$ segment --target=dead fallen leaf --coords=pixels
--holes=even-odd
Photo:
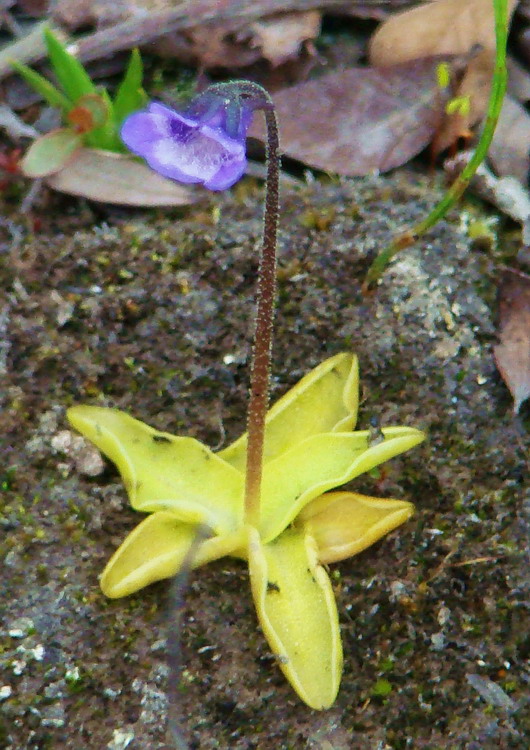
[[[60,192],[83,197],[100,202],[123,205],[147,207],[152,206],[173,206],[188,205],[197,201],[201,195],[190,186],[184,186],[158,175],[144,164],[131,157],[93,149],[83,148],[66,167],[46,180],[48,186]]]
[[[410,60],[436,55],[467,55],[476,44],[491,50],[495,50],[495,42],[493,4],[490,0],[434,0],[418,7],[393,15],[378,28],[371,40],[369,47],[370,62],[375,65],[392,65]],[[508,0],[509,9],[511,14],[518,0]]]
[[[261,58],[261,51],[249,44],[249,34],[235,33],[231,24],[216,23],[206,24],[181,32],[174,32],[163,36],[148,45],[149,51],[164,57],[175,58],[190,66],[199,66],[204,70],[219,68],[236,68],[249,66]]]
[[[408,161],[429,143],[438,124],[443,102],[436,82],[435,69],[440,59],[416,61],[386,69],[353,68],[328,74],[317,79],[284,89],[273,96],[281,126],[281,145],[284,153],[312,167],[349,176],[360,176],[375,172],[385,172]],[[264,132],[261,119],[257,117],[249,134],[263,140]]]
[[[73,30],[93,24],[100,28],[110,25],[119,17],[124,21],[165,13],[173,14],[184,19],[188,17],[196,23],[186,23],[187,28],[209,22],[222,23],[232,19],[256,20],[273,14],[293,11],[302,13],[311,10],[321,10],[341,16],[364,18],[381,19],[398,10],[416,4],[418,0],[177,0],[115,0],[111,3],[103,0],[54,0],[50,10],[55,20]],[[164,23],[159,27],[164,30]]]
[[[530,166],[530,115],[525,107],[510,97],[506,95],[497,126],[489,151],[489,158],[497,174],[501,176],[511,175],[519,179],[523,184],[527,184]]]
[[[254,36],[252,45],[261,49],[262,54],[273,66],[277,66],[298,55],[303,44],[308,41],[316,38],[320,32],[321,14],[315,10],[305,12],[287,13],[261,19],[250,26]]]
[[[511,393],[514,400],[514,414],[518,413],[523,402],[530,397],[530,276],[512,269],[507,269],[504,274],[499,289],[499,329],[500,343],[494,347],[494,355],[498,370]]]
[[[320,13],[316,11],[284,13],[265,17],[249,25],[234,28],[234,22],[204,24],[188,30],[165,35],[149,46],[149,50],[166,57],[175,57],[187,64],[198,65],[203,69],[246,67],[263,58],[268,59],[274,67],[297,56],[303,43],[316,37],[320,29]]]
[[[370,43],[369,54],[371,63],[375,65],[389,65],[434,55],[469,55],[476,45],[482,50],[472,57],[456,96],[470,96],[470,111],[468,116],[449,117],[437,136],[436,148],[441,151],[456,140],[461,135],[465,135],[474,124],[481,120],[486,111],[495,58],[495,42],[493,4],[490,0],[434,0],[419,7],[392,16],[378,28]],[[510,19],[518,0],[508,0]]]
[[[72,30],[84,26],[94,24],[98,30],[78,40],[72,45],[83,62],[91,61],[131,47],[150,44],[164,35],[201,28],[206,25],[210,30],[221,25],[240,39],[247,35],[249,24],[265,17],[286,12],[329,11],[339,15],[357,15],[378,18],[383,17],[396,7],[411,4],[414,0],[367,0],[363,2],[332,0],[183,0],[177,3],[173,0],[120,0],[110,3],[93,0],[56,0],[50,10],[52,20]],[[180,44],[175,41],[175,56],[179,57]]]

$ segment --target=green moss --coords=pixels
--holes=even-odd
[[[376,682],[373,687],[371,693],[375,697],[384,698],[391,694],[393,688],[391,684],[388,680],[384,678],[379,678]]]

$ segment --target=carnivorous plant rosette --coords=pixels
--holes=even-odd
[[[353,431],[358,405],[357,359],[349,354],[340,354],[321,363],[277,402],[267,414],[259,524],[255,529],[244,522],[244,474],[247,440],[246,434],[217,454],[195,439],[160,432],[118,410],[86,406],[73,407],[68,414],[70,422],[118,466],[134,509],[151,514],[132,531],[107,564],[100,581],[103,592],[110,597],[126,596],[153,582],[176,574],[195,537],[198,524],[206,524],[212,534],[200,544],[193,561],[194,568],[227,555],[248,560],[252,592],[259,621],[283,672],[301,698],[312,708],[323,709],[333,704],[340,682],[342,653],[336,605],[330,581],[322,563],[342,560],[358,553],[409,518],[414,507],[407,501],[378,499],[349,492],[329,491],[418,444],[424,437],[420,431],[407,427],[384,427],[382,442],[370,445],[370,431]]]
[[[255,83],[239,81],[208,87],[182,115],[157,104],[128,118],[122,129],[123,139],[156,170],[183,182],[201,182],[213,191],[229,187],[243,174],[246,163],[244,140],[253,110],[263,109],[267,127],[267,174],[263,236],[259,262],[257,305],[246,434],[216,454],[196,439],[160,432],[116,409],[76,406],[67,412],[70,422],[118,466],[134,509],[151,514],[132,531],[108,563],[101,578],[102,589],[109,598],[128,595],[153,582],[174,575],[197,545],[191,564],[196,567],[228,555],[248,561],[252,594],[261,626],[283,672],[302,700],[315,709],[331,707],[341,682],[342,652],[336,605],[330,581],[322,564],[353,556],[408,518],[413,506],[407,501],[375,499],[350,492],[329,492],[422,441],[425,435],[411,427],[387,427],[374,442],[369,431],[354,431],[358,404],[358,373],[356,356],[345,353],[329,358],[310,372],[268,411],[271,349],[276,282],[276,257],[280,165],[278,127],[270,95]],[[199,530],[209,530],[203,539]]]

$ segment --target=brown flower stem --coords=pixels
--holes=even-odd
[[[276,252],[279,209],[279,186],[280,164],[278,123],[273,107],[264,110],[267,129],[267,174],[263,237],[259,263],[257,297],[257,305],[251,374],[250,396],[247,415],[247,426],[248,436],[245,487],[245,521],[254,527],[259,525],[261,482],[262,477],[265,422],[269,401],[270,369],[275,299],[276,295]]]
[[[241,105],[253,110],[263,109],[267,131],[266,153],[267,169],[262,243],[259,261],[257,288],[257,301],[250,382],[250,394],[247,415],[247,450],[244,503],[245,522],[255,527],[259,526],[261,488],[266,414],[268,409],[270,384],[270,369],[276,287],[276,253],[279,210],[279,184],[280,172],[279,131],[277,119],[272,99],[266,90],[258,84],[243,80],[210,85],[204,93],[205,97],[218,94],[238,100]]]

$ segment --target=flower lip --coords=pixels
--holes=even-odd
[[[246,131],[250,123],[252,112],[239,106],[232,112],[223,99],[206,109],[202,105],[196,115],[192,106],[186,113],[179,113],[162,104],[154,102],[145,110],[133,114],[123,123],[120,136],[131,151],[145,159],[151,168],[162,175],[183,183],[199,183],[209,189],[217,191],[229,188],[243,176],[247,165],[245,146]]]

